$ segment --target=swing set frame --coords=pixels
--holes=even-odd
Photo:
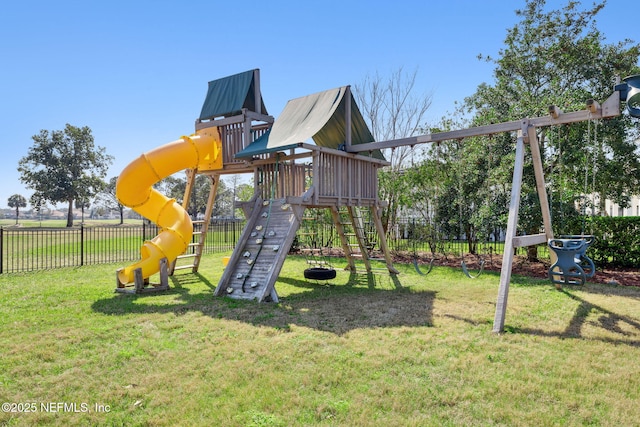
[[[586,109],[572,112],[564,113],[555,104],[549,107],[547,116],[537,117],[458,130],[428,134],[401,139],[355,145],[345,144],[345,151],[355,153],[427,143],[436,143],[449,140],[457,140],[476,136],[493,135],[505,132],[516,132],[515,155],[514,167],[505,242],[493,328],[493,332],[499,333],[504,330],[507,305],[515,248],[543,244],[554,238],[551,217],[537,132],[539,128],[590,120],[615,117],[621,114],[620,103],[626,100],[630,84],[616,84],[612,94],[601,104],[591,98],[586,103]],[[528,144],[530,149],[536,184],[536,188],[542,213],[544,233],[530,235],[517,235],[517,231],[525,156],[525,148]],[[634,110],[629,109],[631,114],[636,117]],[[555,262],[553,252],[551,262]]]

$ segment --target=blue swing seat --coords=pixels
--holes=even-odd
[[[596,269],[594,262],[586,255],[586,252],[591,245],[595,242],[595,235],[563,235],[559,238],[566,239],[582,239],[585,243],[584,249],[579,252],[575,258],[575,262],[580,265],[585,272],[587,278],[591,278],[595,275]]]
[[[582,239],[573,239],[567,238],[565,239],[551,239],[547,242],[549,247],[557,256],[557,260],[549,269],[548,276],[552,283],[561,285],[566,284],[575,284],[584,285],[587,276],[584,270],[581,266],[581,256],[586,250],[587,243]],[[593,273],[596,268],[592,268]]]

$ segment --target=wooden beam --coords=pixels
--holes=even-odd
[[[553,239],[553,233],[550,209],[546,189],[543,167],[539,145],[535,128],[530,130],[529,135],[529,143],[531,151],[533,165],[536,182],[536,187],[540,203],[542,213],[544,230],[547,239]]]
[[[352,94],[350,88],[350,86],[346,86],[345,97],[344,95],[345,105],[345,150],[349,152],[352,142],[352,137],[351,133],[352,127],[352,121],[351,102]]]
[[[260,121],[268,123],[274,123],[274,118],[268,115],[260,114],[243,109],[243,113],[241,114],[218,119],[206,121],[201,121],[197,120],[195,125],[195,129],[199,130],[211,127],[215,127],[222,126],[244,122],[247,118],[253,121]]]
[[[562,112],[557,106],[553,105],[550,105],[548,109],[550,114],[552,118],[557,119],[562,113]]]
[[[368,157],[360,155],[354,152],[347,152],[330,148],[318,146],[306,143],[299,143],[298,147],[312,151],[316,151],[326,153],[333,155],[342,157],[346,157],[380,165],[381,166],[389,166],[390,162],[383,160],[377,159],[372,157]],[[367,144],[359,144],[356,146],[365,145],[369,145]],[[370,151],[368,150],[361,150],[364,151]]]
[[[204,122],[196,121],[195,129],[199,130],[211,127],[215,127],[244,122],[245,118],[243,114],[239,114],[241,115],[232,116],[220,119],[215,120],[211,120]]]
[[[500,283],[497,302],[493,328],[493,332],[498,333],[502,332],[504,328],[505,319],[508,296],[514,253],[514,238],[516,234],[520,201],[520,196],[522,184],[524,157],[524,137],[522,131],[520,131],[517,138],[510,204],[503,258],[501,269]]]
[[[513,238],[513,247],[524,247],[531,246],[539,244],[546,243],[548,239],[545,233],[538,234],[530,235],[517,236]]]
[[[356,270],[355,262],[351,254],[347,237],[346,238],[345,232],[340,216],[337,205],[330,205],[329,208],[335,226],[339,236],[341,245],[347,261],[347,267],[344,269],[350,271],[355,272]]]
[[[254,69],[254,85],[255,113],[261,114],[263,113],[261,108],[262,102],[261,96],[260,79],[260,69]]]
[[[387,243],[384,228],[382,224],[381,217],[378,210],[379,208],[375,206],[371,206],[371,211],[374,224],[380,240],[380,248],[383,253],[388,271],[393,274],[399,274],[399,272],[393,265],[392,257],[391,257]]]
[[[515,131],[520,131],[522,120],[494,124],[474,127],[465,129],[429,134],[407,138],[362,144],[352,145],[349,152],[366,152],[380,149],[393,148],[403,146],[410,146],[422,143],[430,143],[467,138],[475,136],[492,135],[499,133]],[[555,117],[555,109],[552,115],[528,119],[529,123],[534,127],[539,127],[556,125],[616,116],[620,114],[619,103],[620,105],[620,96],[618,91],[615,91],[595,113],[587,109],[580,111],[559,114]]]

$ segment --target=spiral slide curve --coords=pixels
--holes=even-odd
[[[197,131],[194,135],[186,136],[145,153],[128,165],[119,176],[116,185],[116,197],[121,204],[132,209],[144,217],[157,224],[161,231],[154,239],[145,242],[141,248],[141,260],[118,271],[118,279],[121,284],[134,282],[134,271],[139,268],[142,270],[142,277],[147,278],[159,271],[160,260],[165,257],[171,263],[188,248],[193,232],[193,226],[189,215],[175,199],[170,199],[153,188],[154,184],[173,174],[186,169],[211,170],[222,169],[222,146],[219,130],[215,127]]]

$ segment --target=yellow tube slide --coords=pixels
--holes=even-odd
[[[176,201],[165,196],[153,188],[154,184],[175,173],[185,169],[213,170],[222,168],[222,146],[218,128],[212,127],[197,132],[191,136],[184,136],[179,139],[145,153],[128,165],[119,176],[116,185],[116,196],[122,205],[129,207],[158,225],[162,231],[154,238],[144,243],[141,249],[141,260],[120,270],[117,277],[121,285],[134,282],[134,271],[140,268],[145,279],[159,271],[159,261],[164,257],[171,263],[181,254],[185,252],[192,238],[193,226],[189,215]]]

